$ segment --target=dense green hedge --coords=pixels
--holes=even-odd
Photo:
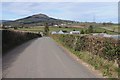
[[[86,51],[90,53],[87,55],[95,55],[92,57],[86,57],[90,59],[88,59],[82,58],[89,61],[87,61],[87,62],[96,67],[101,68],[101,67],[105,69],[103,70],[106,70],[106,71],[103,71],[106,73],[107,70],[107,72],[108,73],[110,73],[110,70],[113,70],[111,76],[114,74],[115,68],[114,69],[114,70],[110,68],[110,65],[112,64],[104,64],[104,61],[102,61],[102,58],[108,61],[117,62],[118,66],[117,72],[119,72],[120,73],[120,43],[119,44],[120,40],[117,40],[110,38],[97,37],[88,35],[86,36],[70,35],[51,35],[53,38],[59,40],[61,43],[62,41],[62,44],[69,48],[70,48],[75,51],[78,52],[86,52]],[[76,53],[77,56],[82,57],[85,55],[83,54],[81,55],[80,53]],[[119,74],[118,76],[120,76],[120,74]]]
[[[11,49],[16,46],[21,44],[29,40],[39,37],[42,37],[40,36],[42,35],[28,32],[26,32],[14,31],[10,30],[2,30],[2,52],[4,56],[5,52]]]
[[[61,41],[67,46],[71,48],[74,48],[74,50],[79,51],[87,51],[91,52],[91,54],[97,55],[104,58],[109,60],[113,60],[117,59],[120,54],[120,47],[119,40],[117,40],[110,38],[97,37],[91,36],[83,36],[67,35],[59,35],[55,36],[58,37],[60,41]]]

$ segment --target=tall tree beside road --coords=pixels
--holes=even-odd
[[[89,34],[90,33],[93,33],[93,26],[91,24],[88,29]]]
[[[49,27],[48,23],[45,23],[44,32],[45,35],[47,36],[49,33]]]

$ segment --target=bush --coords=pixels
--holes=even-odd
[[[84,34],[84,30],[81,30],[81,34]]]
[[[27,32],[22,32],[7,30],[2,30],[2,46],[3,56],[5,53],[6,52],[14,47],[23,43],[34,38],[41,37],[41,35],[40,34],[36,34]]]
[[[92,54],[97,55],[105,59],[113,61],[117,59],[120,54],[120,49],[119,45],[120,45],[118,42],[118,40],[115,40],[111,38],[96,37],[92,36],[83,36],[67,35],[52,35],[56,38],[58,38],[58,40],[59,40],[65,45],[69,47],[74,49],[76,51],[87,51],[91,53]]]
[[[93,33],[93,26],[91,24],[88,29],[89,34],[90,33]]]
[[[104,75],[107,75],[112,76],[116,75],[115,69],[116,68],[112,67],[113,66],[115,61],[117,61],[118,66],[117,71],[119,77],[120,75],[120,70],[119,72],[120,64],[120,46],[119,42],[120,40],[116,40],[111,38],[98,37],[92,36],[84,36],[68,35],[52,35],[53,38],[58,40],[63,44],[74,51],[72,52],[77,55],[80,58],[87,62],[95,67],[95,69],[104,69],[102,70]],[[80,52],[86,52],[86,51],[90,53],[89,54],[85,53],[83,54]],[[104,62],[105,60],[109,61],[108,63]],[[109,62],[112,61],[112,63]]]

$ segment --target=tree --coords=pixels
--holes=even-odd
[[[19,28],[15,27],[14,27],[15,30]]]
[[[59,28],[62,28],[60,25]]]
[[[83,32],[86,34],[88,34],[88,29],[87,29]]]
[[[81,34],[84,34],[84,32],[85,31],[81,30]]]
[[[106,23],[105,22],[101,24],[105,25],[103,26],[106,26]]]
[[[106,29],[104,32],[105,33],[107,33]]]
[[[49,27],[48,23],[45,23],[44,32],[45,35],[48,35],[49,33]]]
[[[93,26],[91,24],[88,29],[89,34],[90,33],[93,33]]]

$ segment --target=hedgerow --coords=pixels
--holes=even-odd
[[[12,31],[13,30],[2,30],[2,51],[3,55],[9,50],[16,46],[21,44],[29,40],[39,37],[41,37],[41,35],[40,34],[36,34],[28,32]]]
[[[112,38],[97,37],[88,35],[87,36],[71,35],[52,35],[53,38],[58,40],[63,44],[74,51],[72,52],[76,54],[74,55],[76,55],[80,58],[87,62],[95,67],[95,69],[100,69],[103,73],[104,76],[109,75],[111,77],[116,76],[116,74],[119,78],[120,74],[120,44],[119,42],[120,40],[116,40]],[[88,52],[88,54],[86,53],[84,52]],[[117,65],[116,63],[117,61]]]

